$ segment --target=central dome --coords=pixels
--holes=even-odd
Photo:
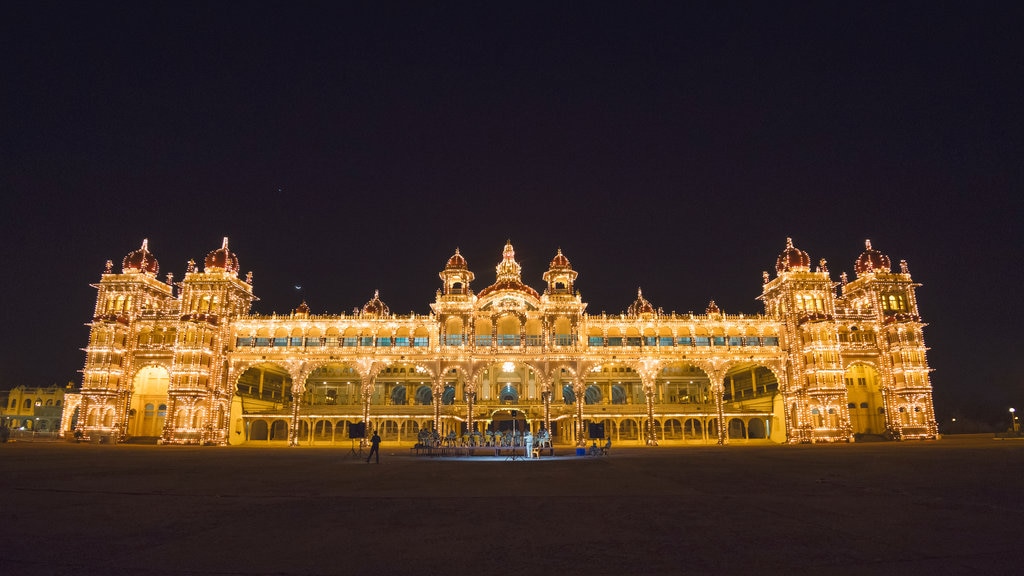
[[[503,251],[503,261],[496,266],[497,278],[495,283],[482,290],[477,296],[481,298],[493,293],[504,290],[510,290],[525,293],[535,298],[539,298],[538,292],[534,289],[524,284],[521,280],[521,266],[515,259],[515,253],[510,241],[507,241]]]

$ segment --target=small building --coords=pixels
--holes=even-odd
[[[0,391],[0,423],[15,431],[22,431],[54,433],[60,431],[65,394],[71,390],[73,384],[69,382],[67,386],[52,385],[44,387],[37,387],[22,385],[7,391]]]

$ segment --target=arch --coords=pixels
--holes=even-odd
[[[727,430],[729,439],[741,439],[746,438],[746,425],[742,419],[738,418],[730,418],[728,421],[728,426]]]
[[[626,389],[620,384],[615,385],[611,386],[611,402],[613,405],[620,404],[626,404],[628,400]]]
[[[621,440],[638,440],[640,427],[637,421],[631,418],[628,418],[621,421],[619,426],[618,435]]]
[[[589,405],[594,404],[600,404],[603,398],[600,388],[597,385],[593,384],[586,388],[584,396],[584,402]]]
[[[421,385],[417,387],[415,395],[415,403],[418,405],[431,405],[433,400],[433,395],[431,387],[426,385]]]
[[[683,435],[684,439],[690,440],[703,438],[703,426],[701,420],[694,418],[688,418],[683,421]]]
[[[406,386],[401,384],[397,384],[390,390],[390,403],[394,405],[405,405],[407,402]]]
[[[575,403],[575,392],[571,384],[565,384],[562,388],[562,398],[565,405],[570,405]]]
[[[844,379],[847,395],[847,403],[854,405],[849,410],[849,417],[852,430],[855,435],[879,435],[886,433],[886,425],[884,413],[879,414],[879,409],[884,407],[882,395],[881,379],[876,368],[872,363],[861,361],[856,361],[849,364],[844,373]]]
[[[727,368],[723,382],[724,387],[723,398],[728,401],[738,402],[757,401],[757,399],[769,397],[779,391],[779,378],[774,367],[759,362],[737,362]]]
[[[255,410],[272,408],[275,404],[279,404],[290,401],[292,397],[293,383],[291,373],[284,367],[278,364],[270,362],[261,362],[250,366],[239,373],[235,381],[235,393],[245,399],[243,406],[250,407]]]
[[[699,411],[706,411],[715,400],[711,391],[711,379],[704,367],[696,363],[683,361],[665,363],[655,378],[655,402],[659,404],[687,407],[692,410]]]
[[[284,441],[288,439],[288,424],[286,420],[280,419],[276,419],[271,422],[269,432],[269,441]]]
[[[499,402],[503,404],[518,404],[520,396],[519,391],[512,383],[506,383],[499,388],[498,397]]]
[[[127,433],[131,436],[140,437],[157,437],[161,435],[165,422],[166,410],[162,415],[156,411],[156,405],[165,405],[169,400],[168,392],[169,388],[169,373],[166,367],[158,365],[148,365],[139,369],[135,374],[132,380],[132,392],[129,405]]]
[[[760,418],[752,418],[748,423],[748,437],[752,439],[763,439],[767,438],[767,428],[764,420]]]
[[[682,424],[679,419],[674,418],[666,419],[662,427],[663,433],[662,437],[666,440],[679,440],[683,438],[683,429]]]

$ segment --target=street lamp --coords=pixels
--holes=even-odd
[[[1013,433],[1019,433],[1020,429],[1019,422],[1015,414],[1015,408],[1011,407],[1009,410],[1011,418],[1011,425]]]

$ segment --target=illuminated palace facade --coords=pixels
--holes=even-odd
[[[165,444],[348,445],[361,423],[388,442],[414,444],[423,429],[460,440],[493,430],[548,431],[556,446],[584,446],[599,423],[616,445],[646,446],[743,442],[848,442],[862,435],[905,439],[937,438],[925,342],[912,279],[904,260],[894,272],[887,256],[867,245],[854,264],[856,279],[833,282],[824,259],[812,270],[810,256],[789,241],[777,259],[774,277],[763,272],[762,314],[724,314],[712,301],[703,314],[665,313],[638,294],[623,314],[588,314],[576,285],[577,273],[559,249],[542,275],[543,293],[525,284],[511,243],[506,244],[492,284],[474,292],[475,275],[457,249],[440,272],[441,285],[428,314],[393,314],[378,295],[351,314],[311,314],[305,303],[285,315],[252,315],[252,273],[240,278],[238,260],[226,240],[206,256],[202,270],[191,261],[181,282],[158,279],[159,264],[145,242],[125,257],[119,274],[109,260],[98,284],[80,395],[67,396],[64,424],[86,438],[120,442],[147,437]]]

